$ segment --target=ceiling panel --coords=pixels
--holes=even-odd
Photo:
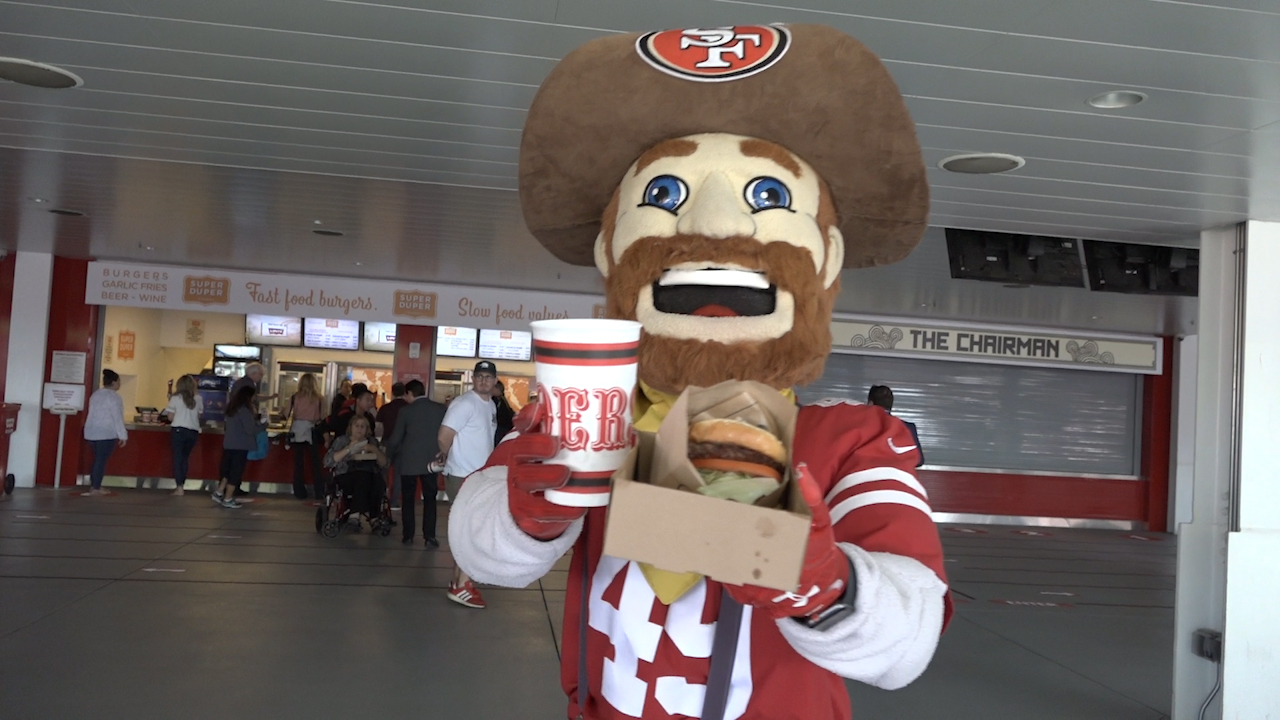
[[[1017,176],[1021,180],[1055,180],[1092,185],[1114,186],[1193,194],[1199,196],[1247,197],[1250,183],[1247,178],[1223,177],[1204,174],[1195,174],[1057,160],[1038,159],[1026,167],[1009,174],[1006,178]],[[931,166],[962,150],[958,148],[933,149],[924,149],[925,160]]]
[[[1120,185],[1109,185],[1099,182],[1077,182],[1043,178],[1013,173],[1000,176],[972,176],[957,180],[952,174],[932,167],[929,171],[930,181],[936,183],[946,183],[952,186],[983,188],[993,190],[1023,191],[1072,198],[1114,201],[1135,204],[1149,204],[1171,206],[1197,207],[1241,213],[1247,212],[1247,197],[1212,194],[1167,191]]]
[[[1274,64],[1215,55],[1196,55],[1120,46],[1103,46],[1041,38],[1009,35],[1003,37],[981,56],[973,59],[972,66],[982,69],[1055,77],[1067,77],[1112,85],[1194,92],[1209,95],[1205,102],[1212,102],[1212,96],[1224,96],[1275,100],[1280,94],[1280,76]]]
[[[917,123],[1028,134],[1157,147],[1197,149],[1239,133],[1239,129],[1213,127],[1116,116],[1105,117],[1083,111],[1046,110],[1038,108],[933,99],[910,95],[910,88],[902,88],[907,95],[907,105]]]
[[[1149,99],[1138,106],[1122,110],[1099,110],[1088,105],[1086,101],[1099,93],[1114,89],[1112,85],[1091,81],[1056,78],[1009,72],[976,72],[970,69],[898,62],[889,62],[888,67],[903,91],[917,97],[960,100],[1002,106],[1027,107],[1089,114],[1102,122],[1123,123],[1137,121],[1156,121],[1246,130],[1280,120],[1280,104],[1273,100],[1236,97],[1214,97],[1209,103],[1201,93],[1170,91],[1158,92],[1150,87],[1126,87],[1148,93]]]
[[[60,93],[0,83],[0,245],[86,255],[253,268],[597,292],[601,283],[593,268],[573,268],[553,259],[524,230],[515,192],[517,150],[526,108],[555,61],[584,41],[612,32],[756,22],[820,22],[852,33],[881,55],[907,97],[929,164],[933,225],[1194,246],[1199,230],[1252,218],[1280,220],[1280,9],[1270,0],[1204,2],[1003,0],[780,0],[771,3],[742,0],[306,0],[175,2],[164,0],[0,0],[0,52],[65,66],[85,78],[85,87]],[[1016,289],[949,279],[943,234],[932,229],[918,250],[898,266],[846,272],[841,310],[1149,332],[1187,331],[1195,300],[1120,296],[1059,288]],[[944,155],[976,151],[1010,152],[1027,158],[1026,167],[1002,176],[960,176],[933,167]],[[1122,111],[1098,111],[1084,102],[1094,94],[1119,87],[1142,90],[1149,100]],[[90,217],[62,220],[43,211],[53,203],[83,209]],[[316,221],[347,236],[325,240],[312,234]]]
[[[927,148],[954,148],[969,152],[997,151],[1021,156],[1030,160],[1060,160],[1116,167],[1143,168],[1156,171],[1199,173],[1224,177],[1250,178],[1255,172],[1247,152],[1234,154],[1220,144],[1213,145],[1207,150],[1185,150],[1051,137],[1029,134],[1002,133],[978,129],[918,125],[918,135],[921,145]]]
[[[363,136],[401,140],[427,140],[464,146],[460,150],[478,157],[511,157],[520,137],[519,129],[500,129],[440,122],[427,118],[387,118],[358,112],[310,111],[291,108],[256,107],[235,103],[214,103],[172,98],[136,97],[92,91],[77,92],[54,101],[40,102],[41,95],[30,88],[21,88],[9,93],[0,93],[0,113],[10,117],[23,117],[48,122],[59,122],[61,109],[83,109],[101,117],[101,122],[128,128],[153,116],[202,129],[202,133],[219,135],[234,131],[229,126],[248,128],[248,132],[277,128],[328,134],[327,139],[318,141],[338,144],[350,142],[352,137]],[[21,106],[30,110],[9,110],[10,106]],[[116,120],[111,116],[128,116]]]
[[[443,75],[426,66],[364,68],[336,64],[331,57],[328,63],[283,62],[273,57],[272,84],[290,87],[319,89],[328,92],[351,92],[356,94],[419,98],[505,107],[528,107],[537,88],[537,82],[497,81],[478,82],[467,77]],[[261,65],[263,58],[236,55],[184,52],[153,48],[30,38],[14,33],[5,33],[5,52],[21,57],[40,53],[52,63],[82,74],[93,74],[97,68],[109,67],[116,71],[256,84],[262,81]],[[514,66],[523,62],[517,58],[508,61]]]
[[[1280,15],[1264,13],[1245,13],[1192,4],[1153,2],[1149,0],[1073,0],[1069,3],[1056,3],[1027,23],[1019,32],[1053,38],[1120,46],[1156,49],[1201,56],[1211,55],[1280,63],[1280,44],[1275,43],[1280,34]]]
[[[1148,204],[1126,203],[1108,199],[1101,200],[1070,198],[1053,195],[1041,195],[1019,192],[934,183],[931,189],[931,199],[936,202],[949,202],[986,207],[992,216],[1001,215],[1000,208],[1021,208],[1082,215],[1094,218],[1090,225],[1109,223],[1111,218],[1144,220],[1156,223],[1167,222],[1197,226],[1203,228],[1230,223],[1239,216],[1239,211],[1221,211],[1190,208],[1183,206],[1160,206]]]

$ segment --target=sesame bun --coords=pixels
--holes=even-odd
[[[712,419],[694,423],[689,429],[689,441],[697,443],[720,443],[741,446],[762,454],[781,465],[786,465],[786,449],[778,438],[768,431],[738,420],[726,419]]]

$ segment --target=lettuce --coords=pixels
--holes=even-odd
[[[699,471],[706,485],[698,488],[698,492],[707,496],[751,504],[775,491],[780,486],[780,482],[771,478],[752,476],[744,473],[705,469]]]

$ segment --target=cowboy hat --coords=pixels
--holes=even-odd
[[[528,230],[554,255],[571,264],[590,266],[603,212],[627,169],[645,150],[664,140],[708,132],[724,132],[767,140],[784,146],[815,169],[830,187],[845,245],[844,268],[866,267],[896,262],[911,252],[926,228],[929,201],[925,168],[912,121],[896,85],[878,58],[859,42],[836,29],[818,25],[761,25],[617,35],[592,40],[569,54],[547,75],[528,112],[520,149],[519,194]]]

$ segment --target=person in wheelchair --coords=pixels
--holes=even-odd
[[[357,415],[351,419],[345,434],[335,438],[324,459],[324,466],[332,471],[334,480],[350,503],[350,513],[367,515],[372,527],[377,522],[388,522],[390,517],[383,517],[384,499],[386,492],[384,470],[388,464],[388,458],[374,437],[368,419],[361,415]]]

